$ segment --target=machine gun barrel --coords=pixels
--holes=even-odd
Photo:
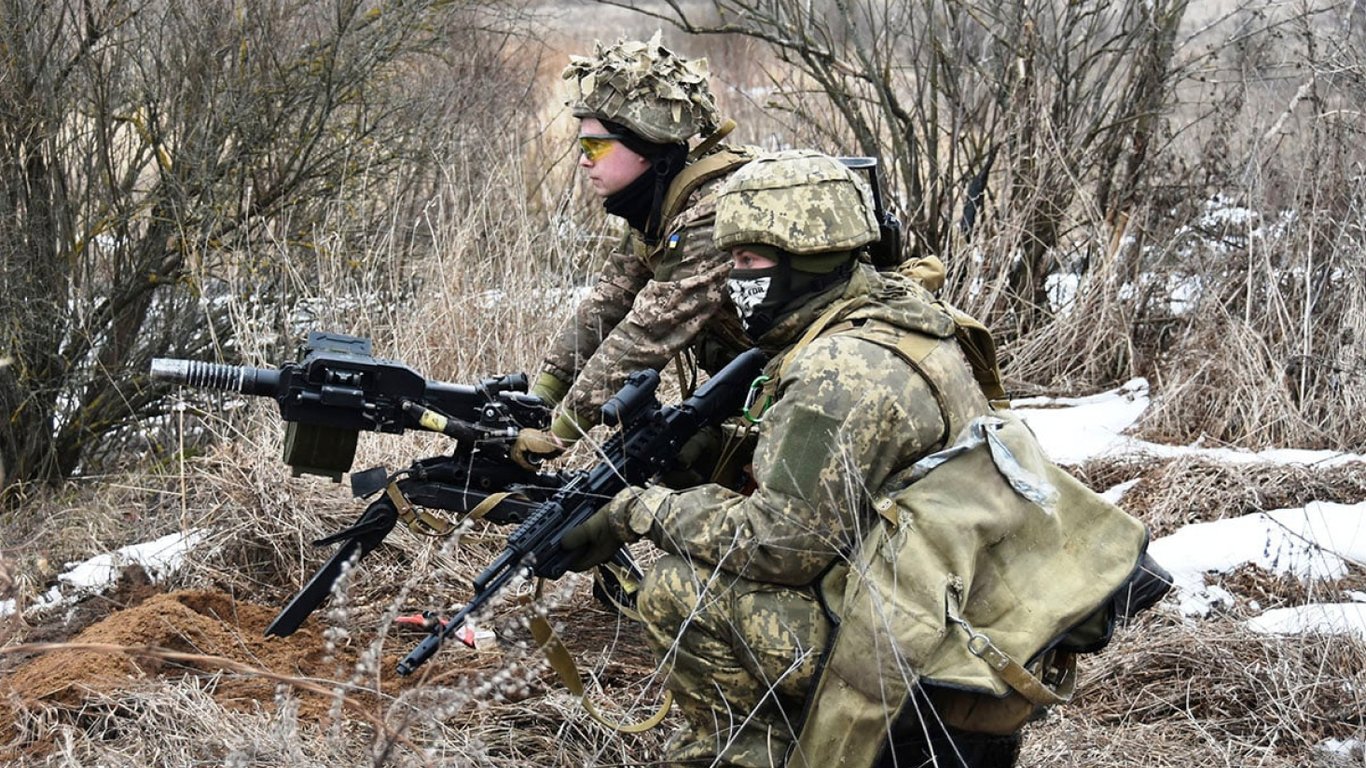
[[[278,369],[221,364],[192,360],[168,358],[153,358],[149,372],[152,378],[193,387],[235,392],[248,395],[274,397],[279,393],[281,377]]]
[[[189,386],[272,398],[278,403],[281,419],[287,423],[284,460],[296,473],[318,474],[338,480],[351,467],[359,431],[373,431],[398,434],[410,428],[441,432],[465,443],[479,443],[485,453],[504,453],[521,427],[543,428],[549,421],[549,407],[527,392],[528,380],[524,373],[487,378],[472,386],[431,380],[401,362],[376,358],[369,339],[340,334],[312,331],[300,351],[299,359],[271,369],[158,357],[151,362],[151,378]]]

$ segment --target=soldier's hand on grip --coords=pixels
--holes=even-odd
[[[553,459],[563,454],[567,448],[563,441],[553,433],[536,429],[521,429],[517,436],[511,450],[511,457],[515,463],[526,469],[534,471],[539,470],[542,463],[547,460]]]
[[[619,532],[623,526],[614,525],[613,517],[618,514],[624,519],[632,502],[629,495],[639,489],[629,488],[577,527],[566,533],[561,545],[575,556],[569,570],[581,572],[611,560],[614,555],[627,541]],[[622,495],[627,495],[626,501],[622,500]]]

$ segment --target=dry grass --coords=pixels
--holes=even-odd
[[[227,443],[186,468],[187,503],[216,531],[219,546],[194,559],[175,581],[200,583],[239,600],[231,622],[173,626],[169,634],[142,635],[157,647],[84,648],[155,661],[140,676],[112,686],[91,684],[80,694],[11,703],[8,755],[18,764],[132,765],[222,762],[229,765],[462,764],[482,766],[647,764],[658,754],[668,727],[637,737],[610,733],[590,721],[530,646],[521,611],[504,606],[491,626],[500,633],[499,648],[472,655],[451,648],[429,663],[418,680],[399,682],[391,666],[418,638],[385,628],[394,611],[445,605],[465,593],[467,580],[494,553],[498,538],[468,531],[453,549],[399,532],[362,564],[348,586],[295,637],[261,646],[259,631],[276,606],[324,556],[303,542],[347,520],[360,506],[342,501],[336,486],[282,479],[271,455]],[[1313,585],[1248,569],[1220,580],[1236,599],[1229,612],[1208,620],[1180,619],[1167,604],[1121,632],[1105,653],[1084,659],[1080,698],[1028,728],[1024,766],[1246,766],[1335,765],[1314,746],[1324,739],[1361,737],[1366,644],[1349,638],[1318,636],[1283,638],[1253,634],[1241,622],[1265,608],[1300,604],[1366,585],[1360,568],[1338,583]],[[1124,503],[1161,532],[1189,522],[1296,503],[1306,498],[1363,498],[1360,476],[1349,471],[1159,463],[1090,465],[1082,475],[1096,486],[1140,476]],[[595,699],[615,717],[639,720],[658,702],[659,682],[637,627],[620,621],[590,600],[582,578],[554,584],[542,602],[579,661],[605,689]],[[30,616],[34,626],[17,628],[0,663],[12,683],[42,657],[12,643],[39,637],[40,621]],[[86,618],[108,638],[112,619],[134,617],[136,601],[128,595]],[[82,643],[78,625],[65,625],[46,637]],[[316,653],[334,659],[321,666],[294,666]],[[253,647],[291,653],[286,664]],[[82,652],[75,644],[59,644],[46,653]],[[194,638],[194,645],[176,652],[177,637]],[[163,519],[179,518],[178,505],[167,505]]]
[[[399,612],[448,607],[468,594],[468,582],[501,546],[500,532],[479,526],[437,542],[396,530],[298,637],[272,643],[297,652],[280,666],[259,646],[261,625],[327,556],[309,542],[352,522],[364,507],[343,488],[314,478],[292,479],[278,459],[282,434],[273,405],[256,403],[227,414],[191,410],[165,427],[161,463],[73,483],[5,520],[6,543],[0,553],[0,596],[33,603],[66,562],[177,530],[209,528],[212,539],[161,589],[192,588],[232,597],[237,618],[190,616],[147,649],[134,640],[106,641],[104,656],[160,660],[117,685],[76,690],[67,698],[8,699],[0,750],[17,765],[640,765],[656,760],[669,728],[627,737],[592,724],[529,645],[522,612],[506,604],[491,623],[502,639],[497,652],[466,655],[448,648],[402,687],[393,680],[393,659],[416,641],[388,623]],[[1237,240],[1236,253],[1185,250],[1182,213],[1148,211],[1142,241],[1158,250],[1108,252],[1109,233],[1091,215],[1076,231],[1077,254],[1106,253],[1114,259],[1094,261],[1076,302],[1006,348],[1010,381],[1018,390],[1086,390],[1144,373],[1158,398],[1142,434],[1159,441],[1340,447],[1362,445],[1360,343],[1366,298],[1361,282],[1360,182],[1338,176],[1335,200],[1303,194],[1330,176],[1287,175],[1291,160],[1311,152],[1307,128],[1292,119],[1278,145],[1300,147],[1284,157],[1254,141],[1268,125],[1248,118],[1251,102],[1287,103],[1271,86],[1256,99],[1233,100],[1171,146],[1211,170],[1243,121],[1247,165],[1264,177],[1241,190],[1248,205],[1293,205],[1313,227],[1275,241]],[[575,179],[562,115],[550,84],[566,52],[588,41],[557,27],[543,57],[526,65],[545,93],[545,117],[561,122],[534,136],[476,134],[486,152],[474,158],[453,145],[420,216],[375,235],[375,253],[344,253],[292,278],[313,311],[312,326],[373,337],[378,355],[401,359],[434,378],[463,382],[494,373],[534,369],[548,338],[566,321],[572,304],[562,290],[584,282],[610,242],[609,230]],[[1334,766],[1313,748],[1323,738],[1362,738],[1366,659],[1362,641],[1318,636],[1282,638],[1253,634],[1240,623],[1257,609],[1296,604],[1363,585],[1359,567],[1335,585],[1308,585],[1248,569],[1221,578],[1236,600],[1230,614],[1189,621],[1162,610],[1127,629],[1105,653],[1084,660],[1085,682],[1079,700],[1029,728],[1024,766]],[[1327,469],[1155,461],[1089,464],[1078,472],[1094,488],[1139,478],[1122,503],[1161,536],[1189,523],[1318,501],[1366,500],[1366,474],[1357,467]],[[659,683],[638,629],[595,606],[582,580],[565,579],[542,601],[580,661],[607,691],[596,694],[613,716],[638,720],[657,702]],[[727,112],[741,118],[738,139],[772,145],[800,141],[800,129],[767,112],[753,89],[783,78],[763,52],[708,38],[675,47],[712,58]],[[81,642],[78,634],[147,603],[152,595],[129,588],[69,613],[12,615],[0,625],[0,669],[8,681],[42,655],[20,642]],[[439,437],[365,435],[355,465],[395,467],[449,449]],[[1157,289],[1135,288],[1138,275],[1206,275],[1205,299],[1186,313],[1172,313]],[[264,365],[278,316],[235,306],[247,361]],[[345,267],[351,255],[394,265],[361,277]],[[1203,194],[1186,177],[1175,177],[1180,196]],[[1231,175],[1211,179],[1216,190],[1237,180]],[[1303,277],[1328,274],[1311,292]],[[221,629],[222,648],[204,640]],[[188,637],[200,645],[173,650]]]
[[[1081,700],[1032,733],[1040,765],[1049,763],[1044,754],[1067,755],[1078,765],[1134,765],[1134,755],[1144,755],[1141,765],[1295,765],[1314,759],[1315,745],[1327,738],[1360,738],[1363,703],[1362,674],[1366,644],[1335,636],[1274,637],[1254,634],[1231,618],[1193,623],[1155,614],[1121,635],[1109,649],[1085,664]]]
[[[1121,503],[1125,510],[1143,519],[1149,526],[1154,537],[1166,535],[1189,523],[1222,519],[1255,512],[1302,506],[1311,501],[1353,503],[1366,499],[1366,475],[1357,464],[1323,469],[1300,465],[1251,465],[1223,464],[1200,460],[1175,460],[1171,461],[1094,461],[1074,471],[1091,488],[1105,489],[1133,479],[1139,481],[1126,492]]]

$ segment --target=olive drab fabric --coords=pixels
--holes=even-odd
[[[877,519],[869,492],[944,444],[946,410],[963,423],[990,411],[954,341],[954,322],[923,289],[906,279],[858,265],[848,282],[818,295],[758,340],[773,355],[772,376],[784,354],[817,319],[838,308],[826,321],[830,333],[804,345],[787,362],[760,428],[751,468],[757,488],[749,495],[710,483],[678,492],[656,486],[613,501],[617,529],[627,540],[643,535],[667,553],[643,583],[637,603],[688,725],[670,743],[665,761],[719,758],[720,764],[758,767],[780,764],[790,748],[830,625],[820,605],[819,580],[832,566],[845,561]],[[934,348],[917,370],[891,349],[862,337],[861,333],[921,336]]]
[[[574,318],[553,342],[545,360],[544,372],[562,382],[572,382],[560,405],[562,414],[571,414],[577,429],[585,430],[598,422],[600,407],[620,389],[629,373],[645,369],[661,370],[672,358],[691,348],[704,366],[713,370],[750,345],[729,302],[727,284],[731,268],[729,255],[713,246],[712,231],[715,213],[715,192],[729,174],[757,155],[757,150],[722,146],[686,166],[668,188],[663,240],[655,247],[646,246],[640,233],[631,230],[608,258],[590,293],[576,308]]]
[[[760,157],[732,175],[719,194],[715,240],[718,248],[727,249],[736,245],[765,244],[798,255],[852,250],[878,240],[879,228],[874,213],[871,190],[861,176],[829,156],[809,150],[789,150]]]
[[[1048,460],[1026,425],[1013,413],[1001,412],[979,417],[964,429],[953,447],[926,458],[879,490],[873,503],[881,512],[879,525],[868,533],[851,564],[823,586],[836,592],[840,625],[790,765],[855,767],[872,765],[879,750],[868,742],[882,738],[889,718],[894,720],[910,685],[918,681],[943,689],[986,694],[1012,713],[1008,722],[981,721],[974,729],[993,733],[1017,728],[1037,707],[1067,698],[1072,678],[1034,690],[1042,671],[1037,662],[1053,661],[1044,652],[1104,606],[1134,573],[1147,546],[1147,532],[1143,524],[1100,497]],[[1000,718],[1002,713],[982,711],[984,716]]]
[[[685,143],[694,136],[711,134],[719,125],[719,117],[709,85],[707,59],[683,59],[662,45],[660,32],[656,33],[648,42],[620,40],[610,45],[596,44],[594,56],[572,56],[562,76],[568,83],[570,108],[575,118],[594,117],[622,124],[638,136],[651,142],[663,144]]]

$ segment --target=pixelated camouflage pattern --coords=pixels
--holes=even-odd
[[[796,255],[850,250],[878,240],[879,230],[874,211],[871,189],[862,177],[832,157],[808,150],[789,150],[760,157],[733,174],[719,194],[714,235],[717,248],[724,250],[736,245],[757,244],[770,245]]]
[[[800,712],[807,684],[814,675],[830,628],[814,591],[791,589],[740,578],[676,556],[665,556],[652,565],[637,604],[653,648],[671,650],[664,657],[669,690],[674,691],[674,703],[689,725],[671,739],[664,759],[671,764],[710,763],[719,756],[721,764],[759,768],[780,764],[792,740],[791,713]],[[723,707],[717,698],[717,688],[728,691]],[[749,653],[736,654],[734,648],[744,646]]]
[[[732,266],[728,255],[713,246],[714,192],[723,177],[703,183],[692,195],[692,201],[670,222],[659,246],[651,251],[643,246],[640,234],[632,231],[610,255],[588,297],[580,303],[571,322],[553,342],[545,361],[545,370],[562,381],[573,383],[559,406],[585,428],[597,423],[601,406],[621,388],[630,372],[647,369],[660,370],[676,355],[688,348],[697,350],[705,368],[713,369],[750,345],[729,300],[727,281]]]
[[[683,59],[661,45],[661,33],[657,32],[648,42],[620,40],[609,46],[596,43],[593,57],[572,56],[562,76],[568,83],[569,96],[568,103],[574,116],[607,119],[624,125],[641,138],[658,143],[685,143],[695,135],[708,135],[718,128],[719,116],[708,82],[709,73],[706,59]]]
[[[952,339],[953,324],[922,288],[901,276],[880,274],[862,265],[847,285],[822,294],[759,341],[778,354],[836,300],[855,299],[835,322],[854,321],[941,340],[939,363],[928,371],[945,397],[942,410],[929,383],[893,351],[852,334],[838,332],[816,339],[793,357],[761,426],[752,468],[759,487],[749,497],[715,484],[672,493],[651,489],[631,494],[629,503],[613,504],[616,525],[644,535],[675,558],[663,559],[663,570],[650,573],[638,599],[656,653],[669,665],[670,683],[690,725],[671,743],[669,759],[721,757],[721,764],[763,766],[780,764],[815,670],[809,655],[821,649],[830,629],[824,614],[812,612],[816,596],[812,586],[830,567],[845,560],[872,525],[871,494],[923,456],[942,446],[945,408],[953,423],[990,410]],[[762,606],[747,596],[764,594]]]

